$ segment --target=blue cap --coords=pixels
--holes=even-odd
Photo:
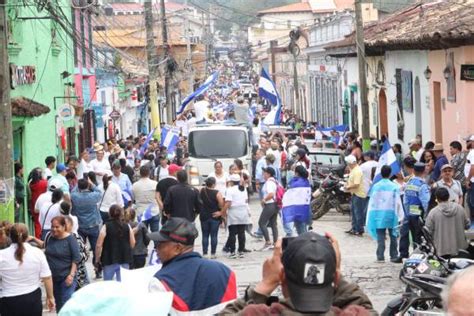
[[[67,167],[62,163],[58,163],[60,164],[57,164],[56,168],[56,172],[59,173],[63,172],[63,171],[67,170]]]
[[[416,162],[414,165],[414,171],[419,172],[424,172],[425,170],[425,164],[421,162]]]

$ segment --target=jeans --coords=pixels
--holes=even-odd
[[[237,234],[239,244],[238,248],[238,252],[243,252],[245,248],[246,237],[245,236],[245,229],[246,225],[231,225],[228,227],[229,231],[229,235],[228,244],[230,252],[231,253],[235,253],[236,245],[236,236]]]
[[[385,244],[386,229],[388,232],[390,240],[390,246],[389,250],[391,259],[395,259],[398,258],[397,243],[397,239],[393,234],[393,229],[388,228],[385,228],[381,229],[377,229],[377,248],[376,253],[378,261],[379,260],[384,260]]]
[[[295,226],[293,222],[287,223],[283,222],[283,218],[282,221],[283,229],[286,235],[286,237],[292,237],[294,234],[294,226]]]
[[[474,220],[474,184],[472,181],[470,184],[470,188],[467,189],[466,200],[467,198],[467,204],[469,208],[470,212],[470,214],[471,224]]]
[[[302,222],[296,222],[295,220],[294,224],[298,236],[308,231],[307,224],[308,223]]]
[[[82,238],[85,244],[87,243],[87,239],[88,239],[93,253],[93,262],[96,262],[95,251],[98,238],[99,234],[99,226],[92,226],[94,227],[84,228],[79,227],[78,232],[79,234]]]
[[[158,215],[156,215],[147,220],[144,220],[143,222],[150,231],[153,232],[159,231],[160,220],[160,216]]]
[[[355,195],[353,195],[351,200],[351,204],[352,226],[352,231],[355,233],[363,233],[364,231],[365,220],[365,215],[367,204],[367,200],[366,198],[362,198]]]
[[[409,258],[409,243],[410,245],[409,237],[410,231],[411,233],[413,242],[420,245],[421,239],[421,230],[422,228],[419,222],[419,216],[408,215],[405,219],[401,228],[400,235],[400,239],[399,250],[401,258]]]
[[[76,288],[77,283],[77,279],[76,281],[75,277],[73,282],[70,286],[66,286],[65,279],[55,280],[53,278],[53,292],[56,304],[56,310],[59,314],[59,312],[66,302],[70,299]]]
[[[258,224],[263,234],[266,243],[270,242],[269,232],[267,226],[268,224],[272,228],[273,240],[275,243],[278,239],[278,230],[277,225],[278,209],[275,203],[270,203],[264,205],[262,212],[260,216]]]
[[[216,254],[217,245],[218,243],[218,235],[220,220],[214,219],[212,217],[206,220],[202,221],[201,220],[202,240],[203,254],[206,255],[208,254],[209,242],[209,236],[211,241],[211,253],[212,255]]]
[[[113,280],[114,274],[116,277],[116,281],[120,282],[121,280],[120,267],[122,267],[126,269],[129,269],[129,264],[125,263],[126,264],[115,264],[107,265],[103,266],[103,277],[104,281],[105,281]]]

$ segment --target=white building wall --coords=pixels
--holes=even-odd
[[[404,152],[408,151],[408,142],[412,139],[416,137],[416,107],[417,105],[415,89],[415,81],[418,76],[420,86],[420,95],[421,119],[420,117],[423,142],[431,140],[430,110],[429,106],[430,102],[429,83],[425,78],[424,73],[428,64],[428,55],[427,51],[388,51],[385,56],[387,106],[389,131],[389,139],[391,144],[398,143],[402,144]],[[404,140],[398,139],[397,126],[397,94],[395,74],[397,68],[404,70],[412,71],[412,78],[413,112],[403,111],[404,123]]]

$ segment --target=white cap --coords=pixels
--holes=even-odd
[[[377,146],[378,145],[378,141],[377,140],[373,140],[370,142],[370,146]]]
[[[347,164],[353,164],[357,162],[357,160],[355,156],[353,155],[349,155],[344,158],[346,159],[344,159]]]
[[[412,146],[414,144],[420,144],[420,143],[419,139],[415,138],[413,139],[408,142],[408,146]]]
[[[474,141],[474,134],[471,135],[465,138],[466,141]]]
[[[231,176],[230,174],[229,181],[231,181],[235,182],[240,181],[240,176],[237,174],[232,174]]]
[[[48,183],[48,189],[51,191],[53,191],[57,189],[61,189],[63,185],[63,182],[58,179],[52,178]]]

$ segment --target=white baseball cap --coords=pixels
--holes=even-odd
[[[471,135],[465,138],[466,141],[474,141],[474,134]]]
[[[353,155],[349,155],[344,158],[344,159],[347,164],[353,164],[357,162],[357,160],[355,156]]]

